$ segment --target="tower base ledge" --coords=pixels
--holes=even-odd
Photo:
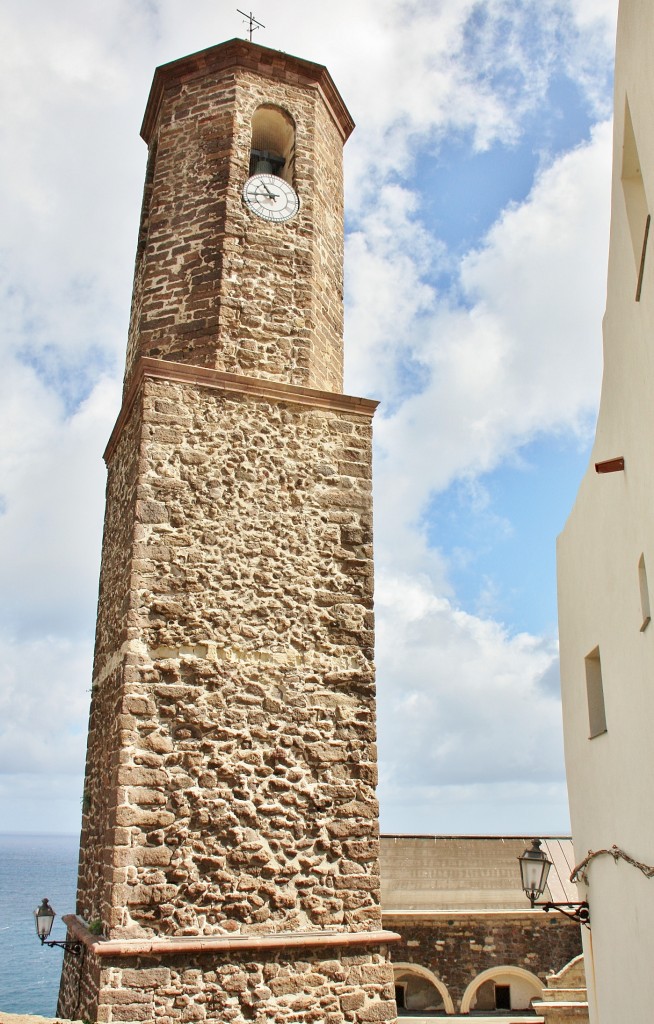
[[[371,419],[379,403],[375,400],[285,383],[276,380],[253,377],[210,368],[150,357],[140,357],[123,400],[122,407],[103,456],[106,462],[110,459],[144,378],[163,380],[176,383],[197,385],[225,392],[230,392],[271,401],[284,402],[353,413]]]
[[[90,931],[82,919],[72,914],[62,917],[69,933],[74,939],[83,943],[90,951],[99,956],[177,955],[181,953],[242,951],[255,950],[277,950],[301,947],[313,948],[324,947],[381,946],[400,941],[402,936],[394,932],[384,930],[355,932],[294,932],[267,934],[224,935],[204,937],[200,936],[174,936],[162,938],[123,939],[100,939]]]

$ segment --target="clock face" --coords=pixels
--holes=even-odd
[[[276,222],[282,222],[291,219],[297,212],[299,208],[299,199],[293,187],[283,179],[275,175],[265,173],[254,175],[247,180],[243,189],[243,199],[247,206],[258,216],[265,220]]]

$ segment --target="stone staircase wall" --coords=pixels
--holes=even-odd
[[[558,973],[548,976],[547,987],[543,992],[542,999],[533,1002],[533,1009],[543,1017],[545,1024],[567,1024],[567,1022],[579,1022],[579,1024],[588,1024],[589,1020],[586,984],[583,955],[578,955]]]

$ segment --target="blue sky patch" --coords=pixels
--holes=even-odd
[[[459,481],[432,502],[428,515],[429,544],[442,550],[450,564],[450,578],[458,603],[469,612],[493,617],[510,624],[512,632],[553,633],[556,626],[556,586],[555,541],[572,507],[579,484],[588,464],[590,445],[581,447],[577,439],[550,436],[541,438],[523,447],[514,461],[472,482]]]

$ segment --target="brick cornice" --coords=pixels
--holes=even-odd
[[[158,67],[155,72],[141,129],[141,137],[149,144],[154,128],[165,89],[169,87],[213,73],[238,68],[254,72],[260,75],[293,84],[318,89],[345,142],[354,128],[354,123],[326,67],[300,58],[241,39],[233,39]]]
[[[220,953],[258,950],[263,952],[296,948],[361,947],[379,946],[401,941],[401,936],[394,932],[383,930],[364,932],[320,932],[224,935],[208,937],[204,936],[180,936],[161,938],[117,939],[100,939],[90,931],[83,920],[76,915],[70,914],[62,918],[72,938],[80,942],[93,953],[99,956],[133,956],[154,955],[158,956],[177,955],[181,953]]]
[[[374,400],[325,391],[201,367],[148,357],[142,357],[137,365],[103,456],[106,463],[110,459],[145,378],[163,380],[171,382],[199,385],[207,388],[275,401],[309,406],[315,408],[353,413],[371,419],[379,403]]]

